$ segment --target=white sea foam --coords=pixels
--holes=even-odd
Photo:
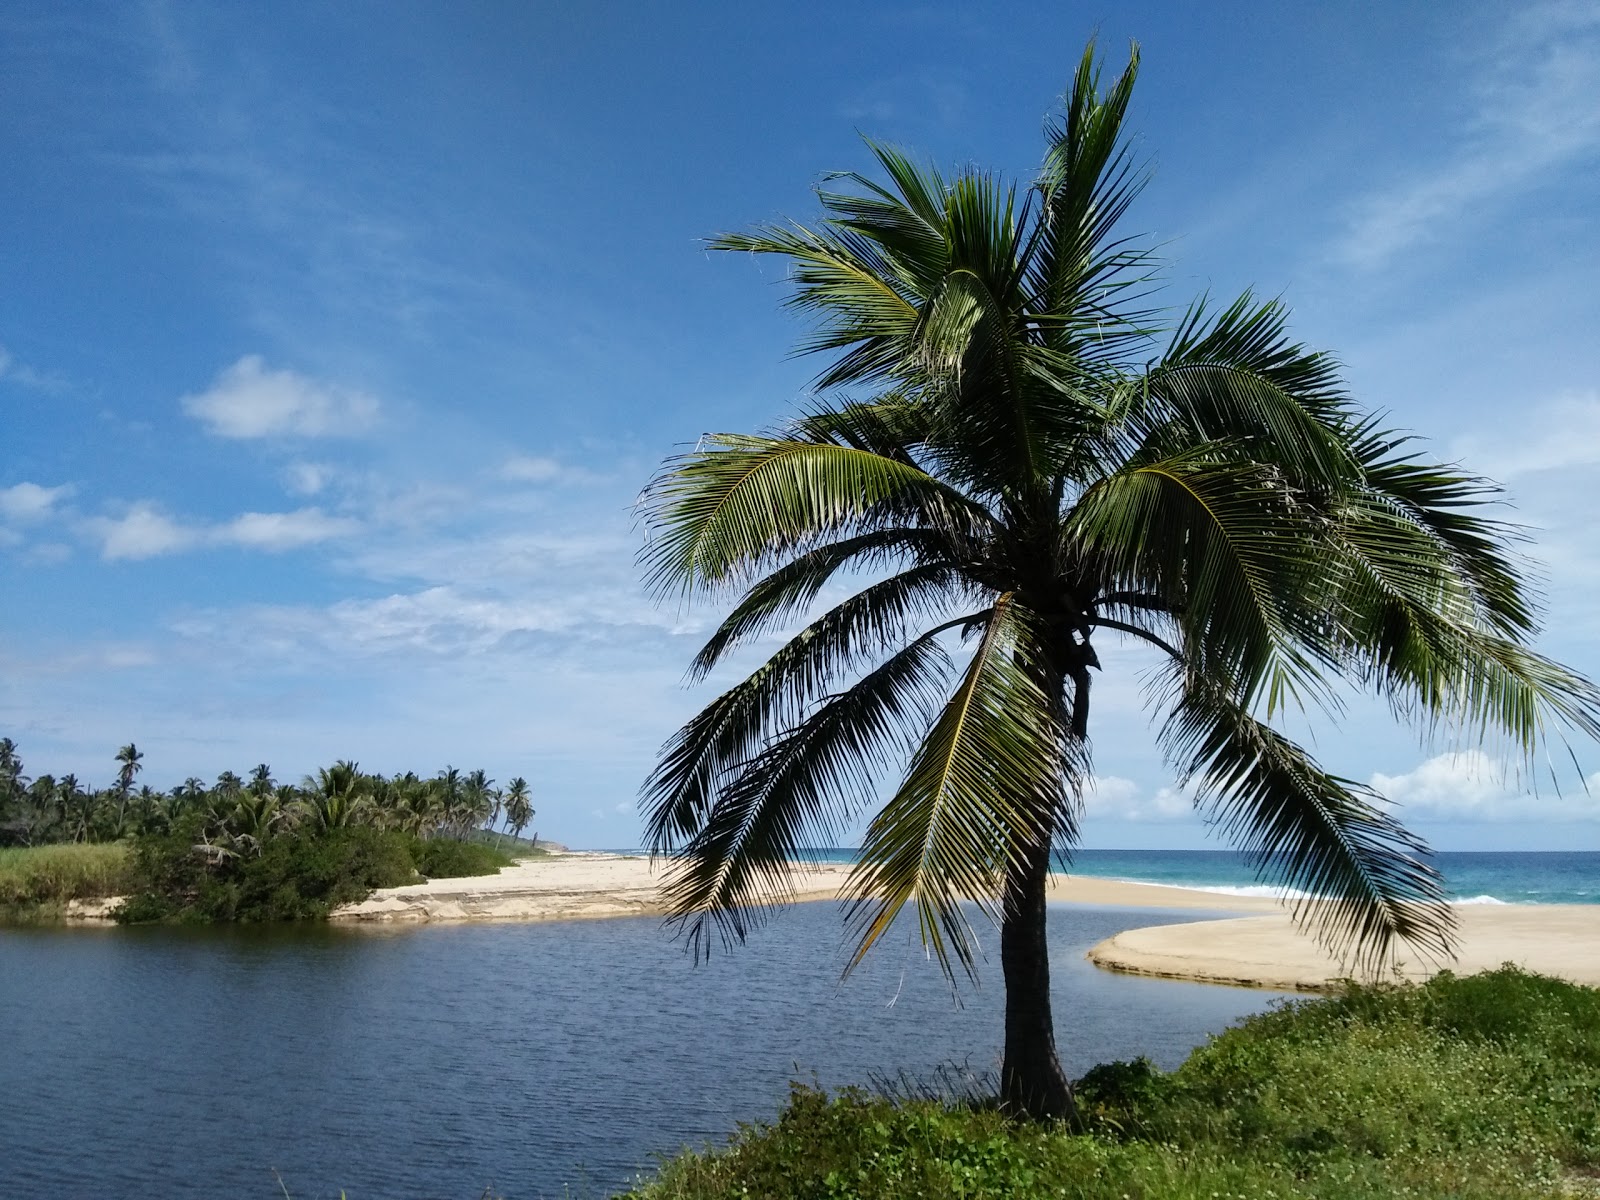
[[[1115,882],[1144,886],[1159,887],[1212,894],[1246,897],[1258,897],[1276,899],[1301,899],[1310,898],[1310,894],[1296,889],[1267,885],[1210,885],[1116,878]]]
[[[1272,885],[1205,885],[1199,884],[1158,882],[1147,880],[1117,879],[1116,882],[1144,886],[1177,888],[1182,890],[1221,895],[1289,900],[1314,899],[1314,894],[1302,890]],[[1450,900],[1451,905],[1507,905],[1511,902],[1486,894]]]

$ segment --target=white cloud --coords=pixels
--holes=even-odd
[[[65,381],[56,375],[40,371],[19,361],[0,345],[0,380],[38,391],[49,392],[59,392],[66,386]]]
[[[361,524],[354,519],[329,515],[318,508],[312,507],[284,513],[245,513],[211,530],[210,539],[214,543],[276,552],[300,547],[352,534],[360,530]]]
[[[200,540],[200,531],[175,521],[148,502],[138,502],[119,518],[97,517],[86,522],[87,531],[100,542],[102,557],[108,560],[139,560],[174,553],[191,548]]]
[[[54,514],[56,503],[72,494],[74,490],[71,484],[52,487],[46,487],[30,482],[23,482],[0,490],[0,517],[20,523],[42,520]]]
[[[534,455],[518,455],[510,458],[503,463],[498,472],[501,478],[517,482],[540,484],[560,482],[569,483],[595,483],[603,481],[605,477],[583,468],[571,466],[551,457]]]
[[[1524,409],[1514,429],[1501,430],[1492,437],[1462,439],[1458,444],[1463,460],[1482,464],[1488,476],[1505,482],[1532,473],[1600,465],[1600,391],[1566,393],[1547,404]]]
[[[555,460],[547,457],[533,456],[516,456],[506,461],[499,471],[503,478],[516,481],[538,483],[553,481],[561,475],[563,470],[561,464]]]
[[[1410,177],[1359,201],[1337,253],[1353,266],[1375,270],[1403,251],[1503,199],[1550,181],[1556,172],[1600,154],[1600,9],[1589,3],[1530,5],[1509,21],[1488,57],[1462,73],[1479,80],[1470,121],[1456,133],[1453,149],[1440,158],[1420,164]]]
[[[323,491],[331,481],[334,475],[334,469],[330,464],[298,461],[288,465],[285,469],[283,475],[285,485],[292,495],[313,496]]]
[[[184,411],[204,423],[210,432],[221,437],[245,439],[285,435],[308,437],[351,435],[361,433],[376,423],[380,402],[367,393],[323,383],[286,369],[269,370],[259,355],[247,355],[221,373],[208,391],[180,398]]]
[[[315,507],[282,513],[248,512],[216,525],[181,522],[165,514],[150,501],[135,502],[121,517],[96,517],[84,522],[83,529],[100,544],[102,557],[108,560],[140,560],[212,546],[229,546],[274,552],[294,549],[355,533],[362,527],[355,519],[330,515]]]
[[[1097,776],[1091,780],[1084,797],[1086,817],[1092,818],[1141,822],[1148,821],[1168,821],[1189,817],[1195,811],[1191,799],[1180,791],[1170,787],[1162,787],[1149,797],[1142,795],[1139,786],[1131,780],[1115,776]]]
[[[1399,775],[1373,774],[1369,785],[1382,796],[1401,807],[1401,817],[1408,821],[1419,819],[1478,821],[1600,819],[1600,793],[1600,773],[1588,779],[1589,794],[1582,784],[1571,784],[1557,794],[1553,787],[1534,792],[1482,750],[1472,749],[1438,755]]]

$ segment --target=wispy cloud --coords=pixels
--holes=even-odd
[[[1410,174],[1358,200],[1335,256],[1360,269],[1378,269],[1401,253],[1532,188],[1553,183],[1561,171],[1597,157],[1600,146],[1600,8],[1579,0],[1532,6],[1513,13],[1495,44],[1462,73],[1480,81],[1472,95],[1469,113],[1445,139],[1440,155],[1417,164]]]
[[[1161,787],[1148,794],[1134,781],[1116,776],[1095,776],[1083,794],[1086,817],[1135,822],[1157,822],[1187,819],[1193,815],[1194,806],[1190,797],[1172,787]]]
[[[331,465],[323,463],[296,461],[284,468],[283,475],[284,485],[291,494],[302,496],[313,496],[319,494],[329,485],[336,473]]]
[[[1600,465],[1600,390],[1562,394],[1544,404],[1524,405],[1515,430],[1461,438],[1457,446],[1465,460],[1480,465],[1491,477],[1507,482],[1534,474]]]
[[[183,636],[203,641],[269,647],[276,658],[294,652],[366,657],[423,652],[448,657],[483,655],[530,644],[530,639],[555,638],[564,645],[612,640],[624,629],[657,634],[674,632],[672,618],[641,601],[633,602],[603,587],[579,586],[562,595],[511,597],[468,587],[442,585],[375,598],[343,600],[325,607],[263,605],[189,615],[174,625]]]
[[[378,421],[380,402],[368,393],[322,382],[286,369],[268,369],[260,355],[247,355],[222,372],[207,391],[182,397],[180,403],[185,412],[203,423],[212,434],[231,439],[250,439],[280,436],[308,437],[349,436],[365,432]]]
[[[270,552],[282,552],[352,535],[363,527],[356,519],[330,515],[315,507],[280,513],[246,512],[221,523],[209,524],[178,520],[147,500],[133,503],[121,517],[97,516],[83,521],[82,530],[97,543],[105,560],[139,560],[170,555],[207,547],[232,547]]]
[[[314,506],[290,512],[271,513],[247,512],[210,531],[209,540],[218,545],[229,545],[272,552],[289,550],[354,534],[362,528],[361,523],[352,518],[329,515]]]
[[[22,482],[7,488],[0,489],[0,518],[19,523],[29,523],[44,520],[56,514],[58,502],[72,495],[75,489],[71,484],[47,487],[30,482]]]
[[[0,346],[0,381],[39,392],[56,392],[64,390],[67,384],[65,379],[55,374],[37,369],[16,359],[4,346]]]

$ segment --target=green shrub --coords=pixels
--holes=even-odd
[[[373,889],[417,882],[416,867],[406,836],[365,826],[287,832],[268,839],[258,854],[222,855],[202,847],[195,821],[183,821],[169,833],[139,839],[135,852],[136,892],[117,914],[124,924],[154,921],[280,921],[324,918],[333,907],[365,898]]]
[[[434,838],[414,841],[413,850],[417,871],[427,879],[494,875],[503,868],[514,864],[515,860],[495,847],[478,842],[470,842],[447,838]]]
[[[1288,1005],[1241,1023],[1199,1050],[1177,1071],[1166,1075],[1144,1060],[1098,1066],[1076,1085],[1088,1133],[1074,1133],[1064,1125],[1013,1124],[993,1109],[918,1101],[899,1103],[850,1091],[833,1098],[799,1087],[775,1125],[742,1127],[725,1150],[679,1154],[633,1194],[639,1200],[710,1200],[714,1197],[835,1198],[1057,1196],[1097,1200],[1194,1200],[1308,1197],[1326,1200],[1385,1200],[1396,1196],[1481,1200],[1559,1196],[1566,1182],[1594,1177],[1600,1156],[1600,991],[1507,969],[1463,979],[1444,975],[1421,987],[1356,988],[1339,997]]]
[[[132,886],[132,865],[128,845],[117,843],[100,844],[62,844],[34,847],[0,849],[0,906],[27,906],[45,904],[63,904],[69,900],[99,898],[125,894]]]

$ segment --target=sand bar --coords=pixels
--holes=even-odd
[[[1295,929],[1287,913],[1188,923],[1130,930],[1098,943],[1087,954],[1095,964],[1111,970],[1199,981],[1303,991],[1328,991],[1353,974],[1309,937]],[[1469,905],[1456,907],[1460,937],[1456,962],[1441,964],[1463,975],[1514,963],[1528,970],[1600,987],[1600,905]],[[1426,979],[1441,968],[1402,948],[1385,978]]]
[[[580,852],[568,852],[522,862],[493,876],[446,879],[376,891],[365,901],[337,909],[330,918],[335,921],[395,923],[513,921],[662,914],[666,910],[659,891],[661,868],[653,870],[647,858]],[[1122,907],[1176,908],[1234,912],[1276,912],[1274,901],[1257,897],[1239,897],[1161,886],[1075,876],[1052,879],[1052,900]],[[836,898],[849,870],[844,864],[798,867],[794,879],[797,900]]]
[[[648,858],[580,852],[566,852],[520,862],[501,870],[498,875],[436,880],[414,885],[377,890],[365,901],[336,909],[329,918],[338,922],[423,923],[431,922],[533,921],[661,914],[666,910],[659,891],[661,868],[652,871]],[[848,868],[833,865],[797,870],[795,881],[797,899],[817,899],[836,895]]]

